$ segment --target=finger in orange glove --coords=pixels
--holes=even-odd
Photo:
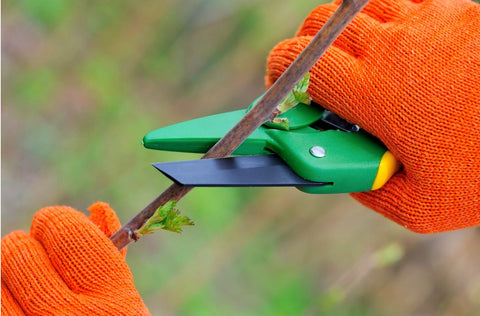
[[[360,202],[413,231],[424,233],[439,232],[480,225],[480,5],[468,0],[372,0],[347,28],[311,70],[309,91],[314,101],[378,137],[403,164],[403,169],[379,190],[353,194]],[[286,69],[338,7],[337,3],[318,6],[306,19],[294,38],[278,44],[271,52],[267,62],[266,82],[269,87]]]
[[[63,206],[48,207],[37,212],[33,219],[30,234],[20,231],[13,232],[2,238],[1,245],[2,264],[1,269],[1,315],[150,315],[134,286],[131,273],[125,261],[125,251],[120,252],[107,238],[120,228],[120,223],[116,215],[108,204],[99,202],[90,207],[90,219],[83,214],[69,207]]]

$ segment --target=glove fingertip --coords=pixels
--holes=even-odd
[[[91,213],[89,219],[108,237],[110,237],[117,231],[121,228],[121,224],[115,212],[108,203],[103,202],[99,201],[91,205],[88,209]],[[119,252],[125,258],[127,249],[125,248]]]
[[[108,237],[112,236],[117,230],[121,228],[120,222],[115,212],[108,203],[102,202],[97,202],[93,204],[87,209],[91,212],[89,218],[93,223],[99,227],[102,232]]]
[[[23,249],[26,242],[27,241],[31,238],[26,232],[22,231],[18,230],[20,231],[14,231],[10,233],[1,239],[1,247],[2,263],[4,263],[4,257],[8,257],[11,253],[17,252],[17,249]]]

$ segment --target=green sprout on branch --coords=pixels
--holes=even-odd
[[[180,211],[175,207],[177,202],[178,201],[169,201],[164,205],[159,207],[152,217],[141,227],[138,231],[141,235],[150,234],[157,230],[161,229],[173,232],[180,233],[182,232],[182,226],[191,226],[195,223],[189,218],[185,216],[180,216]]]
[[[311,97],[307,91],[310,81],[309,82],[310,76],[308,72],[296,85],[292,91],[288,95],[277,107],[274,113],[275,115],[271,122],[279,125],[284,128],[288,130],[289,126],[289,122],[288,118],[281,118],[276,116],[286,112],[301,103],[309,105],[311,101]]]

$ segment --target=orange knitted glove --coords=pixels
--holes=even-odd
[[[404,168],[381,189],[352,195],[360,202],[413,231],[424,233],[447,231],[480,224],[480,5],[467,0],[372,0],[328,50],[311,71],[311,82],[309,90],[313,100],[359,126],[379,138],[402,163]],[[338,6],[338,3],[319,6],[308,16],[294,38],[278,44],[272,51],[268,60],[266,83],[271,85],[303,49]]]
[[[30,234],[20,231],[13,232],[4,237],[1,242],[1,300],[1,315],[150,315],[134,286],[132,276],[124,259],[125,250],[121,254],[108,238],[121,226],[117,217],[108,204],[99,202],[90,207],[90,220],[83,214],[71,208],[63,206],[48,207],[41,210],[34,216]]]

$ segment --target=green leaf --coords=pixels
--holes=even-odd
[[[295,92],[302,93],[306,93],[309,85],[310,74],[308,72],[297,84],[294,89]]]
[[[276,124],[277,126],[278,124],[278,128],[286,130],[289,130],[289,126],[290,122],[288,118],[284,118],[274,117],[271,122]],[[275,127],[277,127],[276,125]]]
[[[159,208],[154,214],[137,232],[143,235],[148,234],[154,233],[153,232],[160,229],[178,233],[182,232],[182,226],[191,226],[195,223],[189,218],[185,216],[180,216],[180,212],[175,206],[178,201],[169,201],[164,205]]]
[[[277,107],[275,112],[277,116],[288,111],[293,108],[300,103],[306,104],[310,104],[311,98],[307,91],[308,90],[310,75],[308,72],[297,84],[294,88],[287,96]],[[288,130],[289,122],[287,118],[280,118],[276,117],[271,120],[271,122],[278,124],[283,128]]]
[[[291,91],[288,95],[282,102],[282,103],[277,106],[277,110],[281,113],[283,113],[287,111],[297,105],[298,103],[296,99],[295,95],[293,91]]]
[[[299,92],[293,91],[293,94],[295,98],[296,103],[295,106],[299,104],[300,103],[306,104],[310,104],[311,100],[311,99],[310,95],[306,92]]]

